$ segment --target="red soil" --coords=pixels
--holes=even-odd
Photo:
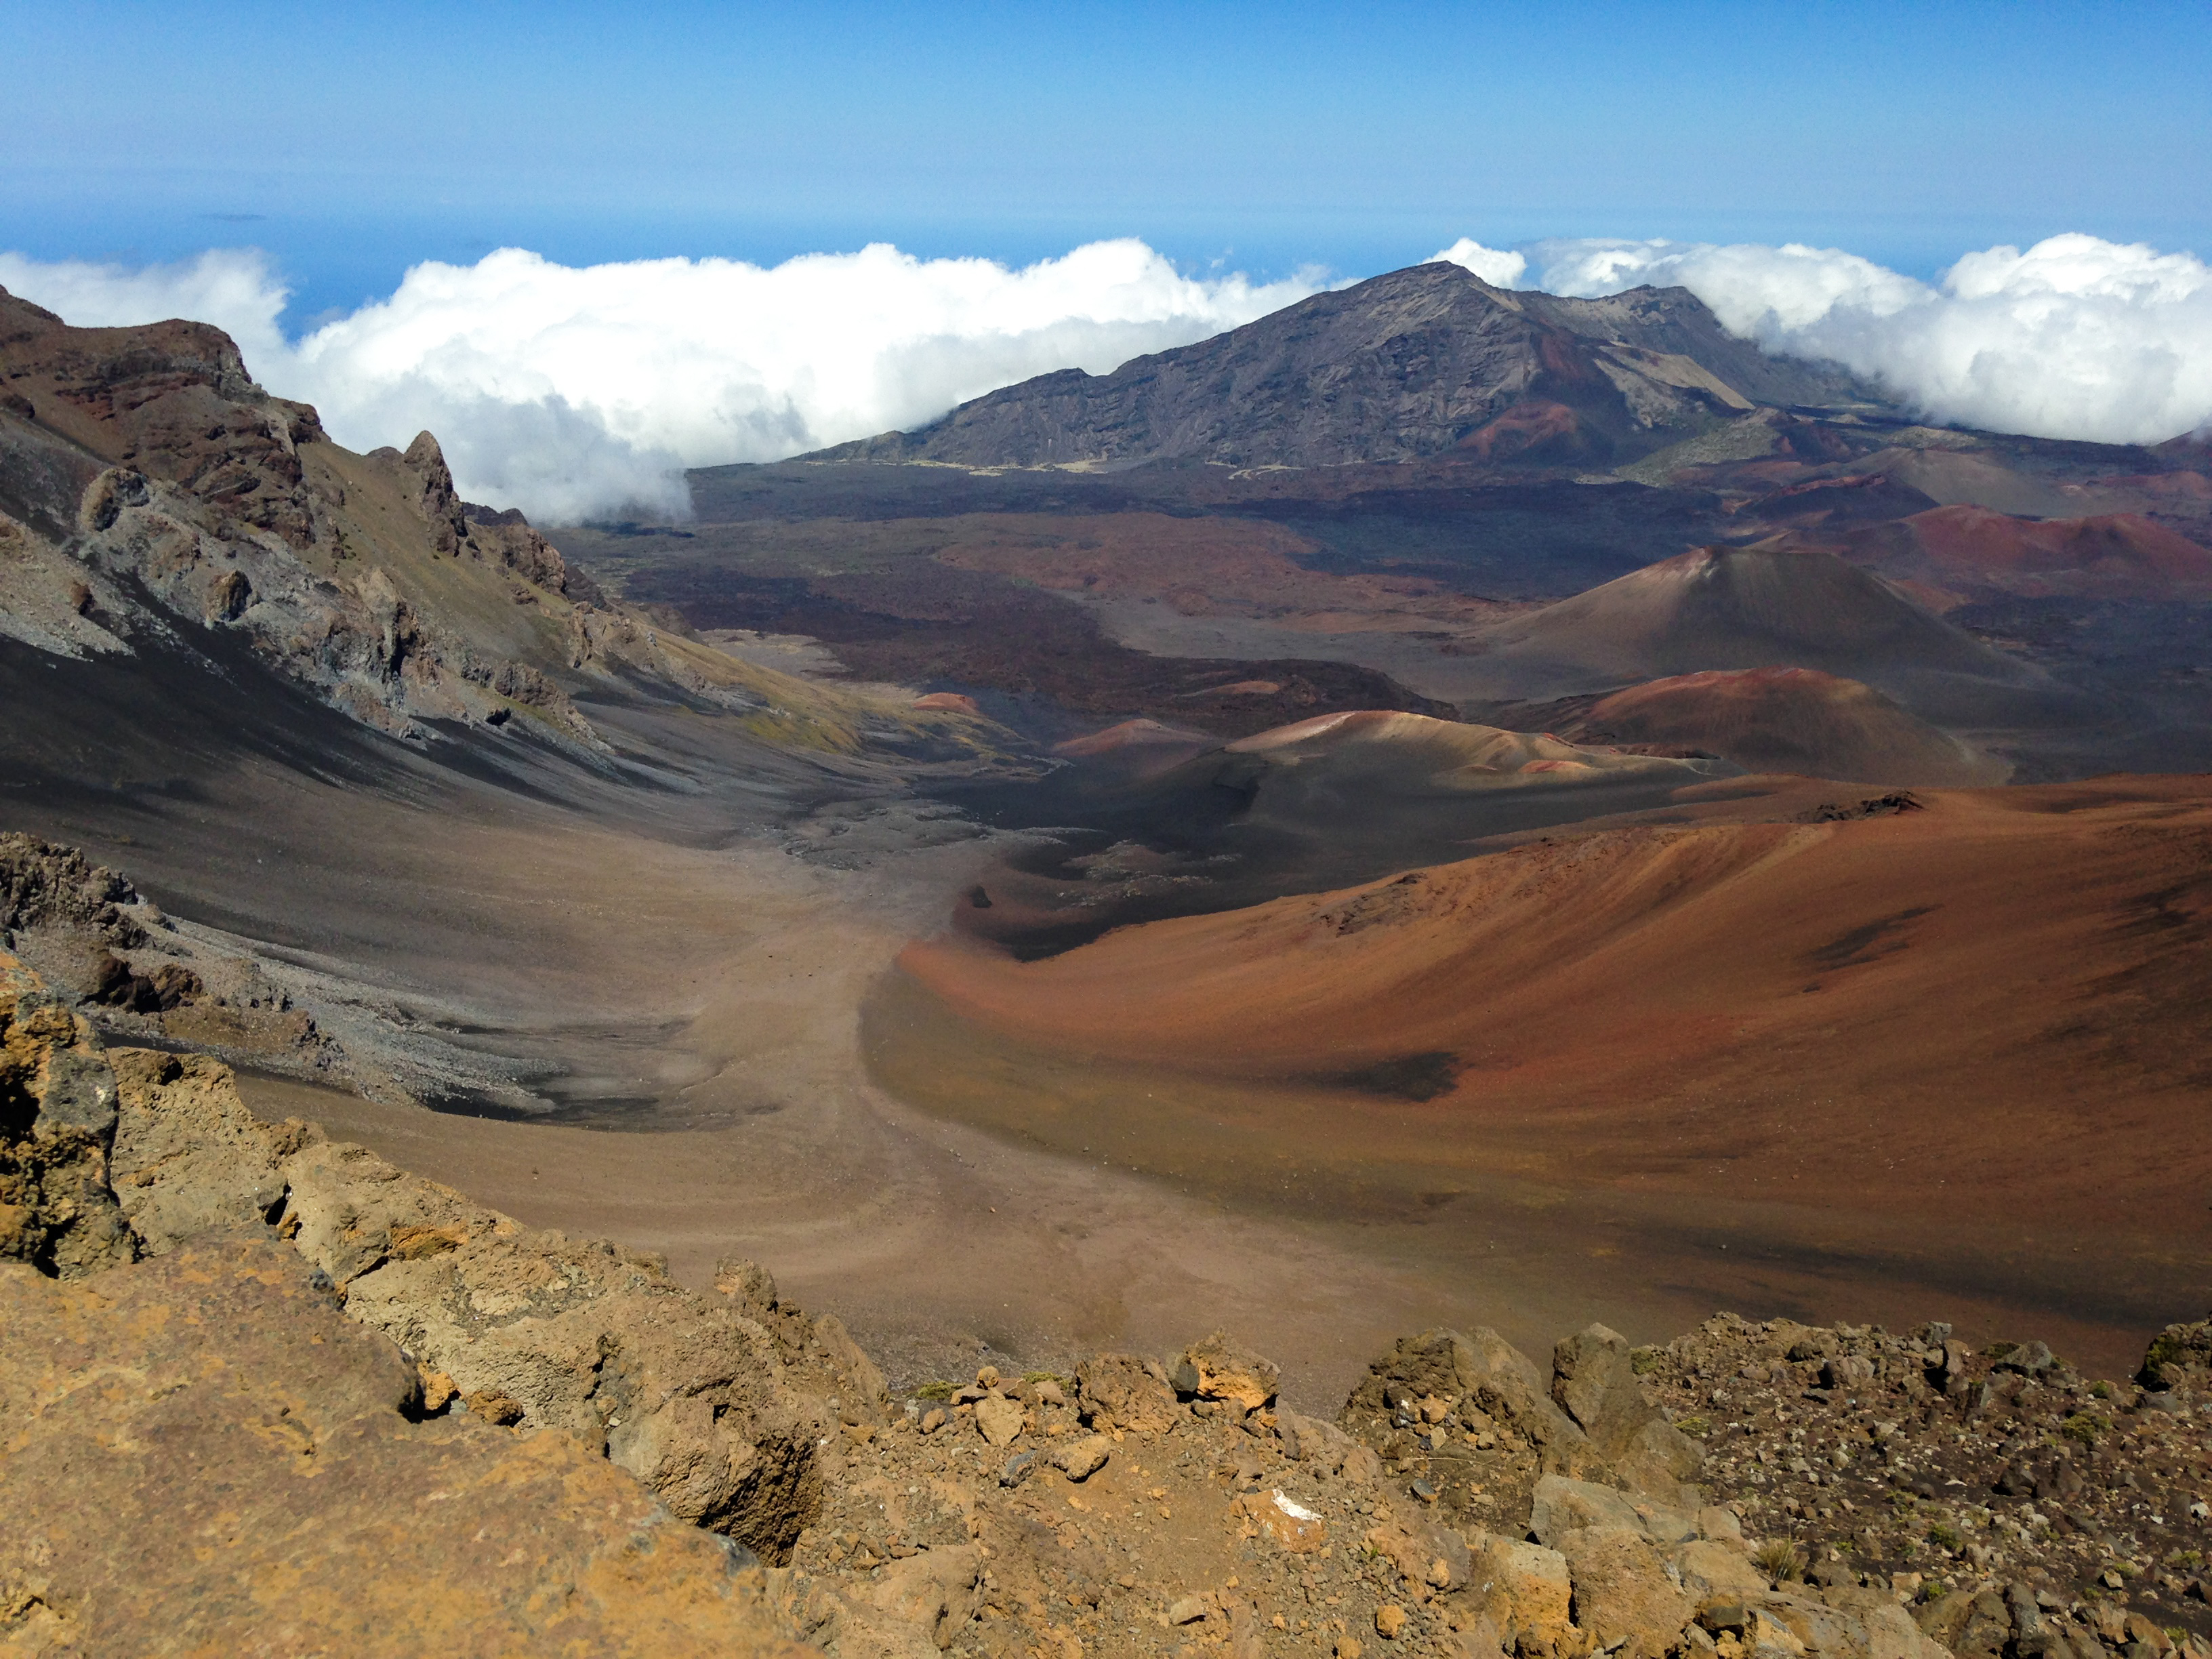
[[[2009,518],[1981,507],[1940,507],[1905,520],[1922,546],[1934,575],[2004,586],[2018,592],[2099,592],[2109,599],[2177,599],[2212,596],[2212,550],[2137,514],[2106,514],[2097,518]]]
[[[1757,772],[1794,772],[1822,777],[1934,787],[1959,787],[2002,781],[2009,768],[1979,756],[1863,683],[1809,669],[1770,668],[1703,672],[1656,680],[1613,694],[1594,705],[1572,734],[1578,741],[1694,746]]]
[[[1126,928],[1059,957],[1024,964],[957,939],[909,946],[902,965],[969,1025],[1075,1065],[1103,1062],[1282,1091],[1272,1152],[1345,1169],[1380,1160],[1506,1170],[1679,1193],[2091,1231],[2107,1227],[2202,1240],[2212,1150],[2212,778],[2166,777],[1928,795],[1925,808],[1850,822],[1612,830],[1550,839],[1354,890]],[[1425,1105],[1292,1110],[1322,1080],[1416,1063],[1443,1074]]]
[[[1217,740],[1206,734],[1182,730],[1148,718],[1128,720],[1054,746],[1053,753],[1067,757],[1094,757],[1135,749],[1145,750],[1166,747],[1185,749],[1209,746]]]
[[[933,522],[949,538],[935,555],[939,562],[959,569],[988,572],[1101,599],[1156,599],[1181,614],[1283,617],[1312,614],[1409,612],[1435,621],[1480,619],[1497,613],[1499,606],[1450,594],[1428,578],[1323,573],[1299,562],[1318,550],[1316,544],[1278,526],[1218,517],[1181,518],[1160,513],[1133,511],[1100,514],[992,514]]]
[[[1532,399],[1512,407],[1460,441],[1459,450],[1487,461],[1542,454],[1580,453],[1590,447],[1575,410],[1555,402]]]
[[[2118,599],[2199,599],[2212,597],[2212,550],[2136,514],[2120,514],[2057,520],[2022,519],[1974,506],[1940,507],[1851,538],[1844,556],[1892,574],[1917,578],[1948,587],[1996,587],[2029,597],[2069,594]]]

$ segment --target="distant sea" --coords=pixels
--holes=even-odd
[[[1218,215],[1146,212],[974,219],[736,216],[658,208],[629,210],[428,204],[404,210],[291,204],[206,192],[161,191],[163,200],[94,198],[0,174],[0,247],[42,260],[79,259],[135,265],[183,259],[210,247],[259,247],[293,292],[283,322],[292,335],[391,295],[409,267],[427,259],[469,264],[501,246],[523,246],[566,265],[668,257],[724,257],[770,265],[806,252],[848,251],[886,240],[920,258],[981,257],[1020,266],[1100,238],[1137,235],[1194,276],[1238,270],[1263,282],[1317,265],[1339,278],[1364,276],[1420,261],[1463,234],[1502,247],[1553,235],[1662,236],[1687,240],[1785,242],[1840,246],[1907,274],[1929,280],[1961,252],[2007,240],[2025,244],[2062,227],[1866,216],[1809,221],[1802,215],[1709,215],[1598,209],[1547,216],[1444,207],[1425,216],[1243,207]],[[2160,240],[2161,228],[2142,227],[2140,235]]]

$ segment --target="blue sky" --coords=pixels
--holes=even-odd
[[[0,159],[0,246],[41,258],[169,259],[212,245],[265,247],[296,290],[290,323],[390,292],[406,264],[519,243],[570,264],[679,252],[765,260],[887,238],[914,252],[1027,260],[1105,235],[1137,234],[1194,271],[1218,262],[1269,276],[1309,262],[1359,275],[1417,260],[1463,234],[1494,245],[1583,234],[1835,244],[1923,276],[1967,249],[2070,230],[2212,254],[2212,34],[2203,4],[1255,6],[351,4],[51,4],[0,3],[10,85]]]

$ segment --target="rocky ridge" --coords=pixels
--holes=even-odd
[[[1398,1653],[1579,1659],[1595,1655],[1932,1659],[1945,1651],[2007,1659],[2203,1659],[2200,1391],[2212,1377],[2208,1326],[2174,1327],[2152,1345],[2141,1387],[2080,1380],[2038,1343],[1973,1356],[1934,1326],[1907,1337],[1723,1317],[1661,1349],[1590,1327],[1540,1365],[1489,1331],[1423,1333],[1379,1355],[1334,1423],[1291,1410],[1271,1364],[1218,1333],[1171,1359],[1094,1354],[1071,1370],[923,1386],[902,1402],[834,1318],[808,1318],[752,1263],[727,1262],[707,1292],[680,1286],[655,1257],[529,1228],[297,1121],[257,1121],[215,1060],[98,1046],[90,1029],[15,958],[0,958],[0,1290],[11,1333],[0,1547],[0,1635],[20,1653],[167,1650],[410,1652],[454,1642],[560,1651],[886,1655]]]
[[[1706,307],[1686,290],[1643,289],[1595,301],[1496,289],[1455,264],[1413,266],[1314,297],[1205,342],[1133,360],[1105,376],[1062,370],[992,392],[910,434],[890,434],[822,452],[815,459],[929,462],[982,467],[1191,462],[1248,466],[1325,466],[1449,457],[1477,465],[1602,465],[1626,460],[1729,423],[1760,404],[1879,405],[1878,394],[1836,368],[1774,358],[1726,332]]]
[[[645,684],[663,698],[760,719],[785,738],[793,707],[820,702],[788,677],[750,666],[692,638],[684,628],[611,599],[522,518],[462,501],[434,436],[358,455],[330,441],[312,407],[271,397],[250,379],[234,343],[209,325],[177,321],[133,328],[82,329],[0,289],[0,633],[58,657],[82,659],[161,647],[204,651],[208,635],[237,636],[261,662],[362,722],[412,742],[428,743],[443,726],[536,735],[589,755],[609,745],[574,700]],[[902,714],[893,724],[959,727],[953,716]]]

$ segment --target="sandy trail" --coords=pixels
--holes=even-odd
[[[2111,1296],[2046,1296],[2025,1322],[2033,1261],[1944,1271],[1938,1233],[1901,1258],[1876,1232],[1838,1237],[1784,1224],[1711,1229],[1639,1195],[1510,1178],[1438,1207],[1382,1206],[1340,1175],[1288,1204],[1218,1180],[1195,1142],[1168,1133],[1106,1162],[1037,1138],[1036,1121],[956,1121],[870,1081],[860,1022],[908,940],[931,934],[996,847],[979,840],[935,844],[890,801],[808,819],[798,785],[750,766],[726,792],[550,801],[426,770],[374,790],[254,758],[198,774],[192,793],[103,792],[13,802],[15,821],[127,871],[166,906],[306,961],[341,965],[439,1041],[511,1060],[525,1085],[622,1132],[441,1115],[250,1082],[263,1109],[300,1112],[528,1220],[661,1249],[695,1283],[724,1255],[761,1259],[803,1303],[840,1313],[901,1375],[948,1374],[986,1342],[1004,1357],[1043,1364],[1106,1342],[1159,1351],[1224,1323],[1279,1358],[1302,1405],[1331,1409],[1364,1361],[1396,1334],[1436,1323],[1492,1323],[1533,1346],[1597,1316],[1644,1340],[1668,1336],[1718,1308],[1910,1323],[1931,1316],[2046,1339],[2117,1370],[2155,1324],[2201,1309],[2152,1307],[2146,1268],[2115,1267]],[[994,1097],[1035,1111],[1042,1091]],[[1242,1145],[1268,1144],[1265,1121]]]
[[[1103,1344],[1160,1351],[1224,1324],[1282,1360],[1294,1401],[1332,1410],[1367,1360],[1396,1334],[1437,1323],[1496,1325],[1532,1347],[1595,1317],[1643,1340],[1667,1337],[1717,1309],[1890,1322],[1951,1316],[1969,1331],[2033,1330],[2086,1362],[2119,1370],[2143,1340],[2130,1316],[2158,1297],[2157,1273],[2132,1261],[2101,1263],[2037,1298],[2021,1285],[2048,1267],[1922,1217],[1901,1247],[1893,1220],[1750,1206],[1718,1216],[1704,1205],[1511,1175],[1457,1182],[1458,1197],[1439,1209],[1377,1194],[1353,1174],[1329,1174],[1291,1202],[1258,1202],[1209,1164],[1206,1146],[1164,1126],[1133,1122],[1130,1154],[1084,1153],[1022,1118],[1048,1105],[1041,1091],[1017,1093],[1004,1120],[957,1121],[896,1097],[870,1079],[861,1018],[901,984],[890,964],[988,854],[977,842],[898,855],[861,872],[823,871],[764,845],[696,850],[591,829],[540,825],[477,830],[442,839],[443,902],[473,929],[476,963],[519,964],[502,1000],[531,1005],[532,1050],[597,1076],[617,1098],[658,1093],[658,1104],[624,1109],[631,1133],[434,1114],[248,1079],[257,1110],[301,1114],[526,1220],[665,1251],[681,1278],[702,1285],[723,1255],[760,1259],[805,1305],[839,1313],[902,1379],[955,1374],[987,1348],[998,1361],[1048,1366]],[[963,1085],[992,1057],[988,1039],[940,1030]],[[1261,1124],[1239,1127],[1247,1148],[1268,1138]]]
[[[1236,1214],[1147,1179],[1025,1149],[902,1106],[868,1082],[860,1060],[858,1013],[867,991],[978,851],[971,847],[908,856],[892,872],[823,872],[766,848],[706,854],[574,835],[526,840],[539,883],[596,871],[600,888],[588,902],[513,905],[495,870],[517,868],[523,848],[504,836],[448,841],[447,854],[469,853],[481,884],[445,890],[477,912],[488,961],[530,961],[531,996],[544,1018],[533,1046],[640,1088],[669,1084],[659,1107],[633,1114],[631,1133],[427,1112],[250,1076],[244,1088],[258,1111],[299,1115],[535,1224],[608,1235],[666,1253],[680,1277],[702,1285],[724,1255],[763,1260],[806,1306],[838,1311],[894,1368],[917,1376],[973,1364],[979,1350],[1042,1364],[1108,1343],[1164,1349],[1221,1322],[1273,1344],[1318,1406],[1389,1335],[1434,1316],[1418,1272],[1368,1259],[1316,1230]],[[624,1020],[681,1025],[638,1054],[619,1029]],[[564,1028],[556,1017],[588,1012],[598,1018]]]

